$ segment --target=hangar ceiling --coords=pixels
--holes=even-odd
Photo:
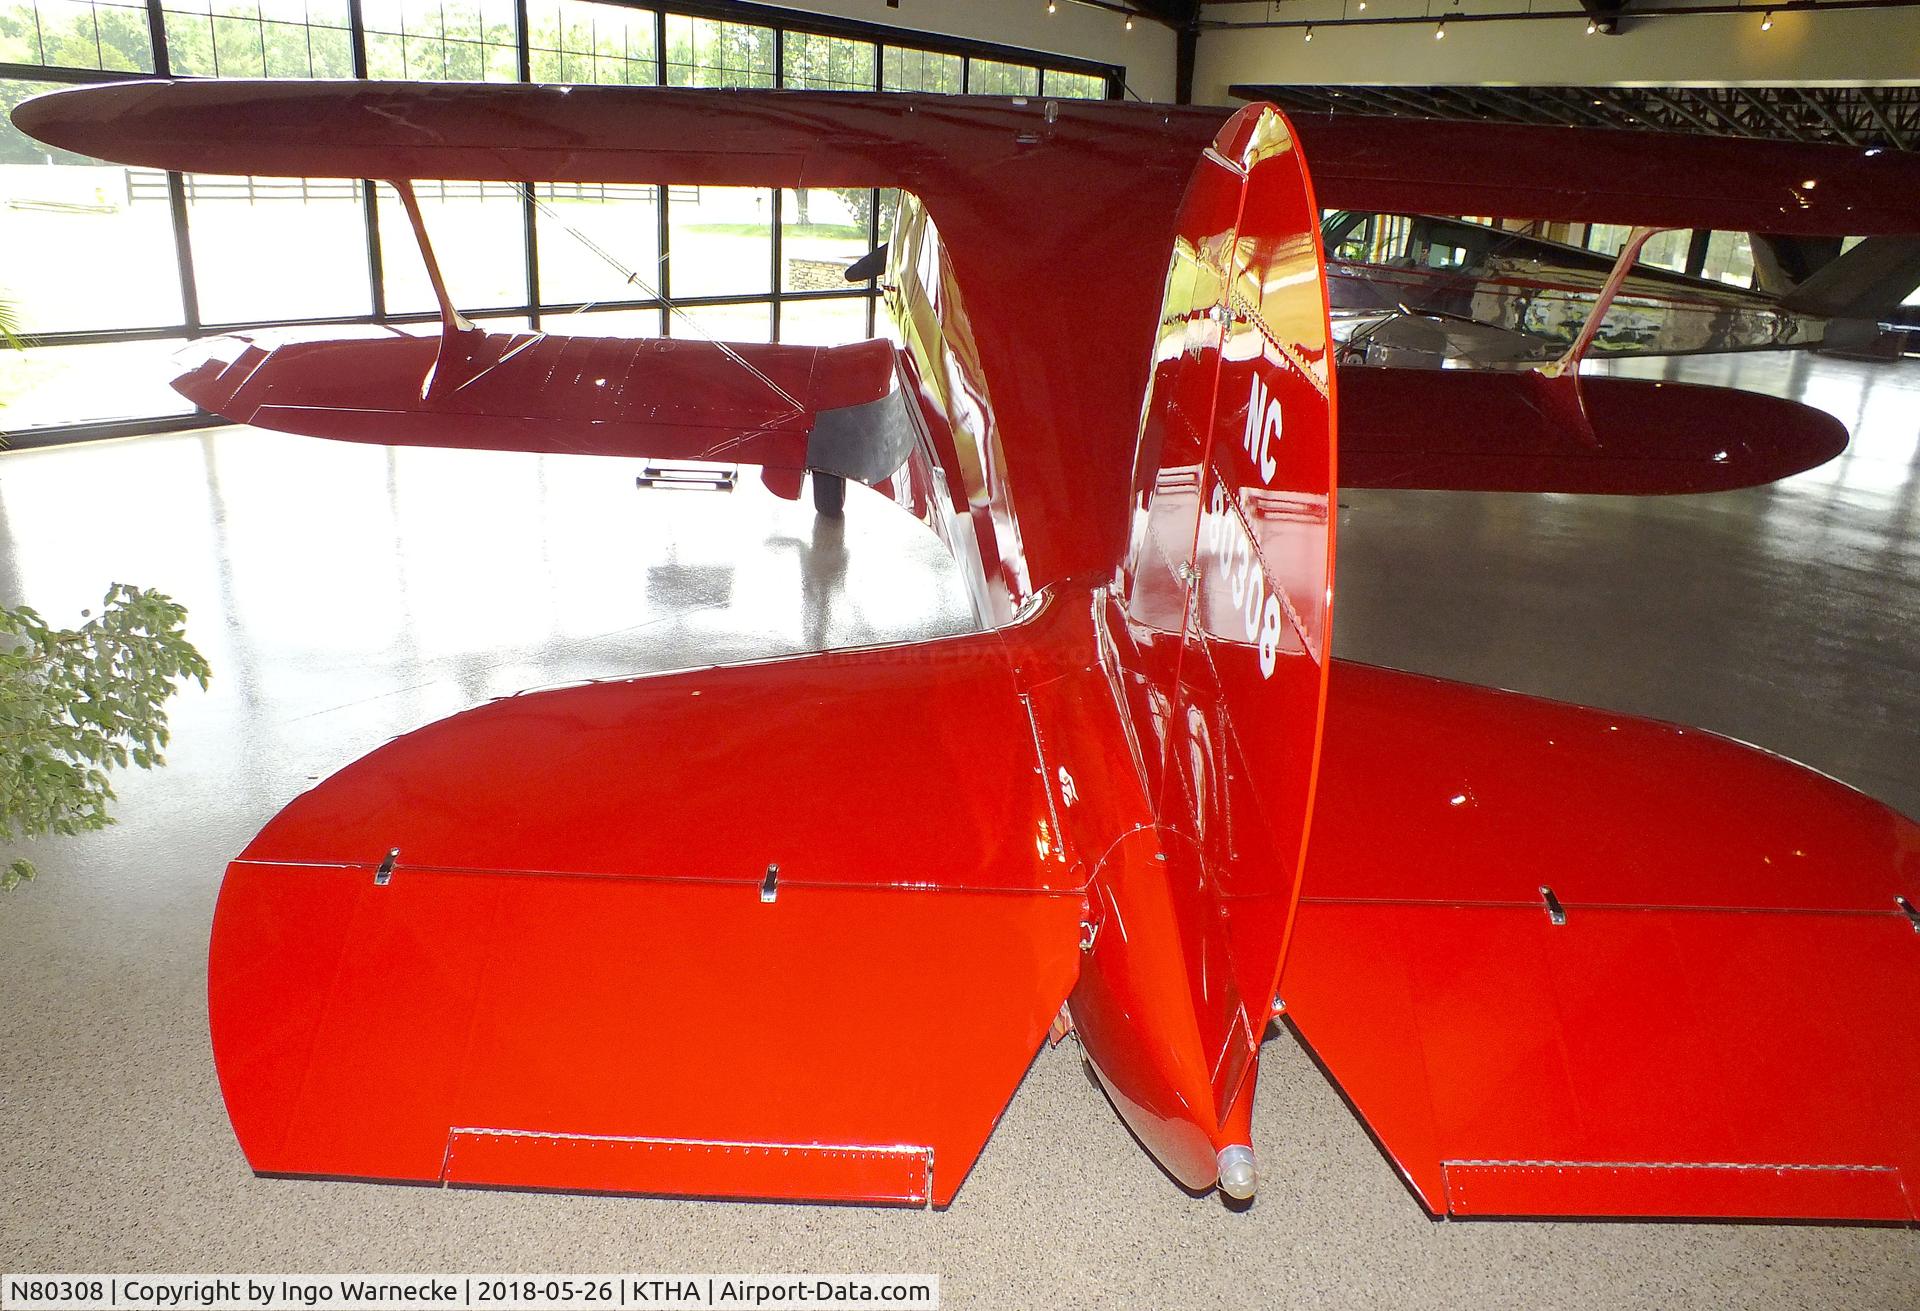
[[[1142,15],[1176,28],[1187,27],[1198,21],[1201,0],[1131,0],[1130,6]]]
[[[1271,100],[1288,110],[1455,120],[1643,129],[1907,150],[1920,149],[1920,87],[1831,87],[1403,86],[1235,84],[1231,89],[1238,98]]]

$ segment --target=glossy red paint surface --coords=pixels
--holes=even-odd
[[[911,506],[941,535],[957,558],[968,564],[978,613],[1003,623],[1035,586],[1009,478],[1008,434],[996,396],[1002,376],[988,376],[981,341],[994,335],[975,322],[972,299],[963,293],[954,256],[929,208],[909,194],[903,194],[895,216],[888,262],[886,302],[924,438],[921,460],[940,489],[935,504]]]
[[[1219,1147],[1247,1139],[1252,1070],[1297,884],[1325,658],[1330,460],[1326,316],[1311,199],[1280,117],[1249,110],[1201,167],[1225,199],[1194,232],[1216,274],[1203,318],[1175,322],[1163,369],[1187,375],[1168,419],[1204,425],[1178,486],[1153,472],[1163,453],[1146,451],[1139,513],[1174,520],[1182,565],[1221,572],[1219,600],[1181,596],[1164,634],[1106,596],[1101,578],[1068,581],[1034,617],[972,642],[539,693],[470,712],[400,740],[293,802],[233,867],[215,941],[213,1014],[224,1085],[250,1159],[263,1171],[874,1199],[876,1169],[912,1201],[888,1145],[926,1146],[934,1162],[931,1200],[948,1201],[1018,1074],[1002,1060],[1008,1042],[1029,1052],[1085,959],[1075,1010],[1089,1051],[1132,1124],[1191,1187],[1209,1187]],[[921,462],[971,506],[981,557],[1030,566],[1010,498],[1024,465],[1009,448],[1004,387],[972,333],[978,300],[961,301],[955,244],[930,213],[906,216],[897,267],[930,269],[902,347],[930,415]],[[809,921],[791,929],[795,964],[764,940],[742,959],[702,948],[585,978],[604,947],[563,969],[555,960],[576,913],[623,935],[670,923],[699,940],[744,938],[788,902],[832,906],[838,936]],[[725,1019],[772,986],[804,1014],[833,1013],[805,1036],[821,1091],[768,1119],[762,1060]],[[299,920],[392,915],[362,958],[357,928],[339,949],[413,998],[410,1014],[382,1020],[302,953],[279,965],[279,889]],[[519,1022],[549,1068],[637,1062],[711,1072],[683,1090],[522,1085],[503,1052],[454,1048],[476,1022],[510,1039]],[[961,978],[933,967],[925,984],[894,986],[906,964],[864,944],[934,933],[925,908],[978,922],[951,935],[983,997],[969,1026],[943,1025],[925,989],[959,989]],[[906,1097],[873,1074],[877,1063],[916,1063],[936,1027],[943,1060],[974,1072],[942,1098]],[[680,1027],[616,1004],[689,984],[702,1000]],[[671,823],[613,824],[625,797],[670,797]],[[367,1098],[367,1070],[403,1068],[415,1098]],[[556,924],[550,948],[530,930],[490,939],[488,913]],[[450,956],[512,979],[513,1014]],[[1228,709],[1278,730],[1251,750],[1233,738]],[[910,797],[916,821],[875,827],[856,816]],[[782,866],[774,911],[748,897],[768,862]],[[783,1153],[697,1154],[691,1143],[777,1143]],[[887,723],[887,737],[817,732],[821,722]],[[873,963],[795,977],[823,942],[828,960]],[[1170,689],[1151,681],[1163,653],[1187,669]],[[565,1005],[579,1020],[541,1030],[532,1015]],[[333,870],[320,906],[307,899],[313,869]],[[388,885],[371,879],[381,854],[399,849]],[[397,395],[434,343],[422,342],[404,364]],[[809,1142],[861,1149],[838,1157],[792,1150]],[[319,1008],[312,1027],[289,1032],[282,1017]],[[766,757],[767,782],[757,785],[738,762]],[[301,1073],[317,1062],[340,1076],[317,1085]],[[1244,807],[1235,844],[1223,840],[1233,805]],[[741,792],[765,795],[742,825]],[[781,789],[785,776],[837,783]],[[1115,695],[1130,679],[1146,701]]]
[[[807,437],[821,411],[885,398],[894,384],[893,352],[877,341],[838,347],[752,344],[726,345],[701,340],[592,338],[469,331],[443,338],[407,335],[263,345],[244,337],[215,338],[173,386],[198,406],[242,423],[314,436],[386,444],[730,461],[796,469],[805,467]]]
[[[293,801],[230,867],[214,922],[208,997],[222,1091],[247,1159],[261,1172],[452,1182],[946,1204],[953,1196],[1072,984],[1080,953],[1081,892],[1049,831],[1052,807],[1036,768],[1034,738],[1002,636],[986,636],[527,693],[432,724],[372,753]]]
[[[1152,822],[1116,843],[1095,873],[1105,923],[1073,997],[1073,1017],[1090,1061],[1135,1133],[1188,1188],[1212,1185],[1217,1151],[1246,1139],[1246,1104],[1298,884],[1319,732],[1331,590],[1332,378],[1316,206],[1286,121],[1269,109],[1236,115],[1198,167],[1180,211],[1136,468],[1132,544],[1123,569],[1111,641]]]
[[[228,81],[100,86],[29,102],[15,120],[56,145],[154,167],[245,173],[903,188],[887,293],[898,340],[835,352],[742,347],[797,405],[724,370],[711,347],[484,336],[235,349],[186,384],[264,423],[356,439],[749,459],[791,478],[804,418],[896,378],[914,423],[912,448],[886,486],[953,547],[991,633],[555,690],[503,700],[399,738],[289,804],[230,868],[216,915],[208,984],[216,1063],[238,1137],[256,1170],[469,1184],[946,1204],[1061,1004],[1128,1126],[1182,1184],[1212,1186],[1220,1148],[1249,1141],[1257,1050],[1284,960],[1291,1011],[1430,1205],[1456,1213],[1733,1214],[1896,1218],[1914,1166],[1915,1033],[1884,1001],[1913,990],[1914,935],[1890,898],[1916,895],[1914,825],[1821,777],[1704,735],[1372,671],[1342,669],[1328,708],[1335,407],[1318,205],[1577,216],[1602,221],[1867,232],[1910,211],[1909,165],[1837,157],[1788,219],[1772,173],[1725,192],[1720,142],[1625,175],[1572,164],[1566,189],[1533,177],[1575,138],[1535,133],[1453,155],[1383,158],[1376,126],[1312,127],[1317,197],[1292,129],[1277,111],[800,93]],[[1356,397],[1360,480],[1649,490],[1797,461],[1832,431],[1768,402],[1737,412],[1769,433],[1719,460],[1690,434],[1658,445],[1651,430],[1712,407],[1686,389],[1595,388],[1583,420],[1570,391],[1427,374]],[[1555,886],[1569,923],[1551,925],[1539,885]]]
[[[1699,493],[1762,485],[1825,463],[1846,449],[1847,428],[1831,415],[1798,402],[1725,388],[1596,376],[1578,378],[1582,413],[1575,415],[1548,392],[1573,385],[1570,379],[1548,380],[1531,373],[1341,366],[1340,474],[1344,486],[1408,489],[1637,494]]]
[[[1762,1216],[1913,1221],[1920,1188],[1920,1137],[1909,1114],[1920,1077],[1920,1021],[1899,1001],[1920,986],[1920,939],[1894,899],[1920,895],[1920,827],[1839,783],[1712,734],[1395,672],[1335,663],[1314,845],[1282,991],[1290,1015],[1424,1203],[1435,1213]],[[1564,908],[1565,923],[1554,925],[1542,887]]]
[[[1814,235],[1904,234],[1920,231],[1920,155],[1906,151],[1621,130],[1434,121],[1355,115],[1296,115],[1292,120],[1311,161],[1320,201],[1327,207],[1397,213],[1467,214],[1511,218]]]

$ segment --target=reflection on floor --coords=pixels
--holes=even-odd
[[[937,543],[878,497],[854,493],[842,527],[745,484],[733,493],[640,492],[630,462],[370,449],[227,430],[0,457],[0,596],[69,622],[114,579],[158,587],[185,601],[217,682],[178,701],[176,746],[166,770],[124,779],[119,828],[36,850],[44,879],[0,903],[0,954],[10,985],[0,1012],[2,1270],[484,1269],[923,1270],[943,1273],[948,1307],[1330,1305],[1910,1307],[1920,1256],[1911,1233],[1817,1228],[1428,1223],[1325,1081],[1284,1037],[1268,1043],[1256,1136],[1270,1184],[1244,1215],[1181,1195],[1134,1146],[1064,1047],[1042,1054],[953,1210],[944,1215],[400,1189],[251,1179],[225,1126],[205,1038],[203,953],[222,865],[288,796],[388,737],[491,696],[543,684],[969,628],[966,597]],[[1854,448],[1833,464],[1768,490],[1661,500],[1372,493],[1343,496],[1337,646],[1342,654],[1705,725],[1805,759],[1911,812],[1920,812],[1920,363],[1876,367],[1795,355],[1639,363],[1633,371],[1801,395],[1858,427]],[[632,823],[673,823],[671,811],[636,797]]]
[[[972,626],[971,612],[943,549],[916,524],[871,495],[840,523],[771,496],[749,472],[731,492],[637,489],[638,461],[350,446],[240,428],[7,456],[0,492],[8,548],[0,572],[0,595],[26,597],[50,616],[72,616],[115,578],[162,588],[190,607],[190,634],[218,672],[212,692],[180,701],[174,796],[201,740],[226,745],[209,768],[279,789],[335,767],[386,738],[482,700],[535,686],[954,631]]]
[[[1920,359],[1884,366],[1787,352],[1613,362],[1619,374],[1743,388],[1801,400],[1839,416],[1853,434],[1848,450],[1826,465],[1770,487],[1703,496],[1634,498],[1351,492],[1342,495],[1335,637],[1341,655],[1711,728],[1812,764],[1911,814],[1920,814],[1920,373]]]

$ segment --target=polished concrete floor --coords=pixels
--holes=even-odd
[[[223,862],[294,792],[388,737],[498,693],[573,679],[961,629],[970,623],[963,592],[937,546],[876,497],[855,494],[841,528],[747,486],[731,493],[638,492],[628,463],[355,448],[241,429],[0,456],[0,596],[68,622],[114,579],[158,587],[186,602],[217,681],[178,700],[170,765],[120,780],[119,827],[34,850],[44,876],[0,905],[0,1270],[876,1270],[940,1272],[949,1306],[1913,1307],[1920,1304],[1920,1233],[1807,1226],[1435,1223],[1424,1216],[1326,1082],[1286,1035],[1268,1042],[1255,1135],[1268,1182],[1244,1214],[1178,1192],[1137,1149],[1065,1046],[1041,1053],[954,1208],[936,1213],[509,1194],[254,1180],[226,1128],[206,1040],[202,957]],[[1787,753],[1920,814],[1920,362],[1872,367],[1800,355],[1639,364],[1636,370],[1804,396],[1858,429],[1841,460],[1769,490],[1663,500],[1366,493],[1344,496],[1336,638],[1340,654],[1699,724]]]

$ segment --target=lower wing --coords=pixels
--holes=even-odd
[[[1765,484],[1824,463],[1846,449],[1845,425],[1824,412],[1800,403],[1728,388],[1574,374],[1551,380],[1534,373],[1341,366],[1339,371],[1339,472],[1342,486],[1407,489],[1650,494],[1711,492]]]
[[[788,470],[813,469],[876,484],[896,472],[915,440],[890,344],[874,339],[836,347],[724,343],[706,340],[601,338],[469,330],[421,337],[397,332],[372,337],[270,344],[237,335],[208,342],[173,385],[199,407],[241,423],[307,435],[375,443],[738,462]]]
[[[1426,1207],[1440,1215],[1777,1217],[1912,1222],[1920,1217],[1920,1019],[1909,1002],[1920,988],[1920,825],[1815,772],[1705,732],[1337,661],[1328,695],[1326,744],[1304,889],[1282,991],[1289,1016]]]

